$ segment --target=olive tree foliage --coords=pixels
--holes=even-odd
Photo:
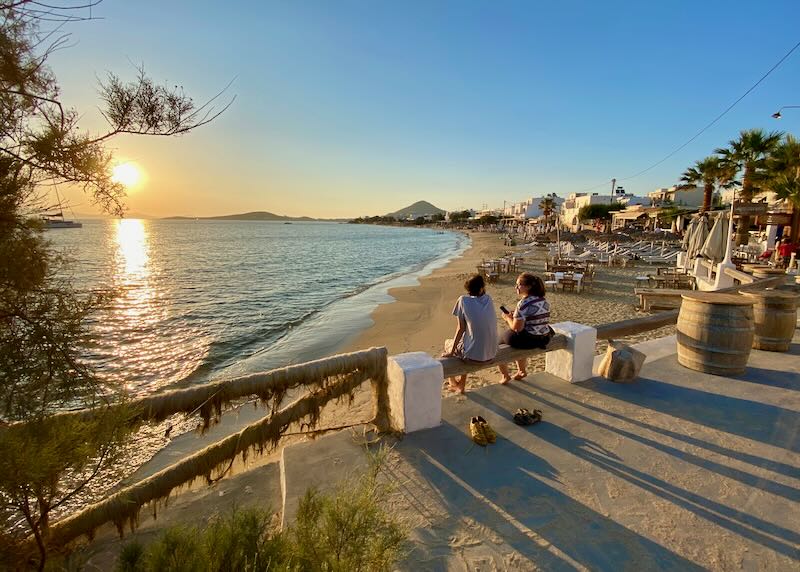
[[[58,205],[51,200],[53,188],[62,185],[81,188],[93,203],[109,214],[123,215],[124,188],[111,177],[112,154],[105,146],[108,140],[121,133],[166,136],[183,134],[214,119],[233,102],[218,108],[220,94],[199,107],[180,89],[157,85],[141,69],[130,83],[110,73],[99,87],[107,129],[97,134],[79,127],[80,112],[62,104],[57,79],[48,66],[48,56],[69,45],[64,26],[75,20],[89,19],[96,2],[54,5],[30,0],[0,1],[0,525],[0,545],[32,536],[38,549],[37,565],[43,569],[47,551],[47,528],[51,513],[90,484],[97,474],[115,460],[115,454],[130,428],[123,408],[87,421],[63,421],[51,415],[64,408],[120,402],[120,388],[108,386],[81,360],[88,339],[87,320],[109,297],[108,293],[78,292],[69,284],[62,260],[43,237],[40,216]]]

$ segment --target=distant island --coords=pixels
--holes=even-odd
[[[165,217],[164,220],[226,220],[249,221],[273,221],[296,222],[346,222],[351,220],[347,218],[341,219],[317,219],[305,216],[301,217],[292,217],[280,215],[265,211],[256,211],[246,213],[205,217],[199,217],[177,216]]]

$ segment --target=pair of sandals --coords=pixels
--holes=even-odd
[[[514,423],[521,426],[529,426],[538,423],[542,421],[542,411],[538,409],[534,409],[532,413],[527,409],[521,408],[515,412],[513,419]]]

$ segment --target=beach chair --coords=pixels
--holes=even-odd
[[[565,277],[560,280],[560,284],[562,288],[562,291],[566,292],[568,290],[574,293],[577,285],[577,280],[571,277]]]
[[[581,281],[581,285],[582,289],[589,289],[593,291],[593,285],[595,273],[594,269],[590,270],[586,269],[588,270],[583,274],[583,277]]]

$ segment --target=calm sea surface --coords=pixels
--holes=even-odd
[[[89,356],[104,377],[123,383],[133,394],[142,395],[176,383],[195,383],[218,377],[267,370],[333,353],[371,323],[368,315],[377,304],[391,300],[385,293],[388,287],[413,282],[414,278],[453,257],[465,247],[467,239],[459,234],[422,229],[323,223],[284,223],[224,221],[162,221],[128,219],[86,222],[82,229],[55,229],[46,234],[56,247],[70,255],[75,287],[82,289],[114,287],[120,292],[109,309],[97,316],[92,325],[95,340]]]

